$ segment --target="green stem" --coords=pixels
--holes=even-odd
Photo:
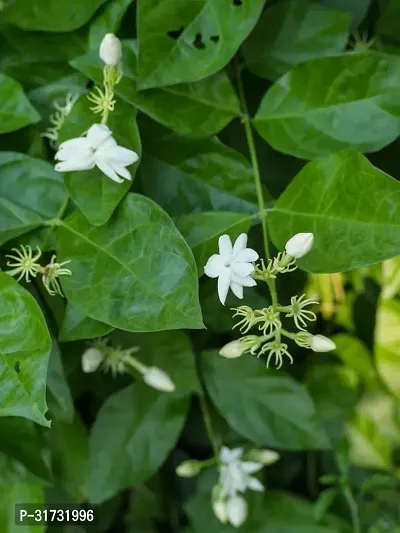
[[[270,258],[269,243],[266,216],[265,217],[266,211],[262,188],[262,184],[254,140],[251,124],[251,120],[248,111],[241,75],[240,68],[238,68],[237,73],[238,91],[243,113],[242,121],[244,125],[247,142],[252,166],[257,197],[260,217],[262,226],[264,247],[267,260]]]
[[[358,507],[353,495],[349,487],[345,487],[343,490],[343,494],[347,502],[350,511],[353,528],[353,533],[361,533],[361,527],[360,523]]]
[[[42,243],[42,249],[44,250],[50,237],[54,230],[59,224],[68,206],[69,200],[69,195],[66,195],[66,197],[57,214],[55,218],[46,224],[51,226],[50,227],[45,236]]]
[[[212,447],[214,456],[218,461],[219,455],[219,447],[218,442],[213,430],[212,425],[210,413],[208,407],[204,389],[199,396],[200,405],[205,426],[208,437]]]

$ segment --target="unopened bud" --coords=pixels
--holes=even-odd
[[[143,375],[143,379],[146,384],[158,390],[166,392],[173,392],[175,389],[175,385],[170,378],[167,373],[160,369],[156,367],[149,367],[144,371]]]
[[[199,474],[202,468],[202,462],[194,460],[187,460],[189,461],[185,461],[179,465],[176,469],[176,474],[181,477],[187,477],[187,478],[195,476]]]
[[[248,513],[248,508],[246,500],[240,496],[234,496],[229,499],[226,504],[226,508],[227,518],[230,523],[235,527],[239,527],[243,524],[247,517]]]
[[[297,259],[301,258],[309,252],[313,246],[314,241],[314,237],[313,233],[298,233],[288,240],[285,246],[285,250],[288,255]]]
[[[262,464],[263,465],[270,465],[278,461],[280,457],[278,453],[272,450],[264,449],[252,449],[245,454],[245,459],[250,461],[254,461]]]
[[[226,523],[228,519],[227,515],[227,511],[225,502],[222,500],[213,500],[212,503],[212,508],[215,515],[220,522],[224,524]]]
[[[239,357],[243,354],[246,349],[246,348],[242,343],[240,340],[235,340],[230,342],[223,346],[219,352],[220,355],[227,358],[235,358]]]
[[[310,345],[311,349],[315,352],[326,352],[331,351],[336,349],[336,346],[334,342],[330,339],[322,335],[314,335],[312,338]]]
[[[104,353],[96,348],[89,348],[83,353],[82,358],[82,368],[83,372],[87,373],[91,373],[96,371],[99,367],[103,361],[105,356]]]
[[[100,45],[99,53],[100,57],[104,62],[108,66],[116,66],[120,60],[122,53],[120,40],[112,33],[107,33],[103,39]]]

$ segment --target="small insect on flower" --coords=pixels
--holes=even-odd
[[[68,269],[63,267],[71,262],[70,260],[65,261],[61,263],[56,263],[56,255],[53,255],[49,264],[41,268],[42,278],[43,283],[45,287],[49,294],[53,296],[57,294],[63,296],[60,284],[58,278],[65,275],[72,276],[72,272]]]
[[[37,252],[34,256],[30,246],[21,245],[21,249],[13,248],[12,250],[16,254],[7,254],[5,257],[13,260],[7,262],[7,266],[13,267],[9,270],[5,272],[12,276],[18,276],[17,281],[20,281],[24,276],[26,283],[30,282],[30,276],[35,277],[41,270],[41,265],[37,262],[42,254],[41,250],[37,247]]]
[[[218,295],[222,304],[225,303],[229,288],[238,298],[243,299],[243,287],[251,287],[256,285],[256,282],[251,275],[254,271],[254,266],[252,263],[257,260],[259,256],[255,250],[247,247],[247,235],[242,233],[236,240],[233,246],[230,237],[226,235],[221,236],[218,241],[219,247],[219,254],[215,254],[210,257],[204,269],[205,274],[211,278],[218,278]]]

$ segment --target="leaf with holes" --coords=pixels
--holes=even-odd
[[[137,49],[135,41],[124,41],[123,46],[122,64],[124,76],[120,83],[116,88],[117,95],[150,117],[171,129],[185,135],[197,137],[206,137],[216,134],[222,129],[234,118],[241,115],[239,103],[234,90],[226,74],[222,72],[198,82],[190,84],[182,84],[165,88],[139,92],[137,86]],[[102,83],[103,76],[102,71],[103,66],[96,52],[92,52],[71,62],[74,67],[85,74],[98,84]]]
[[[222,212],[214,211],[213,212],[195,213],[182,216],[176,220],[177,227],[191,248],[195,258],[199,274],[202,275],[204,267],[209,257],[218,251],[218,240],[221,235],[227,234],[234,240],[242,233],[247,233],[253,220],[250,216],[237,213]]]
[[[251,357],[227,360],[214,351],[204,353],[202,359],[205,383],[215,405],[233,429],[251,441],[259,445],[275,447],[288,450],[316,449],[330,447],[322,428],[318,427],[314,406],[311,398],[303,387],[285,374],[266,370],[261,361]],[[232,400],[236,398],[240,398],[240,403]]]
[[[58,212],[66,197],[66,192],[60,176],[49,163],[21,154],[13,152],[0,152],[0,171],[1,175],[0,186],[0,244],[40,226],[45,221],[56,217]]]
[[[88,495],[91,503],[100,503],[109,498],[122,489],[134,486],[145,481],[157,471],[175,444],[183,427],[189,405],[189,397],[178,392],[171,393],[159,392],[140,382],[119,391],[107,399],[97,416],[90,438],[89,451],[89,472]]]
[[[195,2],[184,0],[160,0],[158,9],[154,9],[154,0],[140,0],[138,11],[139,55],[138,63],[139,89],[144,89],[196,81],[215,73],[225,66],[235,54],[243,40],[248,36],[258,19],[264,4],[264,0],[202,0]]]
[[[44,318],[38,305],[32,296],[7,274],[0,272],[0,372],[2,386],[0,390],[0,416],[18,416],[28,418],[44,426],[50,426],[49,421],[44,417],[47,410],[45,394],[48,361],[51,347],[51,339]]]
[[[301,64],[278,80],[275,85],[268,90],[261,103],[254,120],[254,124],[260,135],[278,151],[306,159],[313,159],[328,155],[343,149],[353,149],[363,152],[371,152],[379,150],[393,141],[400,133],[400,57],[370,51],[363,53],[351,53],[314,59]]]
[[[128,191],[131,185],[131,181],[125,180],[121,183],[115,183],[96,167],[94,169],[86,171],[68,172],[64,174],[64,183],[70,195],[87,218],[90,223],[96,225],[101,225],[106,223],[119,203]],[[118,101],[114,111],[110,115],[107,125],[111,130],[115,139],[119,145],[141,154],[141,145],[139,132],[136,123],[136,112],[134,108],[126,103]],[[70,114],[67,118],[60,132],[60,142],[80,136],[87,131],[96,119],[90,109],[91,105],[85,96],[75,103]],[[128,168],[133,180],[139,161]]]
[[[167,137],[151,142],[150,138],[146,143],[146,153],[140,168],[140,174],[144,192],[160,205],[172,216],[178,216],[195,212],[212,210],[251,213],[257,213],[257,200],[254,188],[254,179],[250,163],[244,156],[215,139],[195,140],[173,134]]]
[[[61,256],[60,260],[71,259],[72,276],[63,280],[63,287],[69,300],[85,315],[115,327],[131,331],[154,331],[166,329],[203,328],[198,298],[197,271],[194,259],[190,249],[166,213],[148,198],[134,194],[128,194],[106,226],[91,227],[81,213],[75,213],[63,221],[57,232],[58,250]]]
[[[1,103],[0,112],[0,134],[14,131],[39,121],[40,117],[39,113],[34,109],[25,95],[22,88],[19,83],[4,74],[0,74],[0,99]]]
[[[320,161],[308,163],[296,177],[278,200],[268,218],[272,240],[279,249],[283,249],[286,242],[293,234],[300,232],[313,232],[315,236],[314,246],[310,253],[299,261],[299,265],[306,270],[314,272],[339,272],[376,263],[400,254],[400,183],[375,167],[361,154],[348,151],[335,154]]]
[[[351,22],[351,14],[345,11],[332,10],[310,0],[291,0],[280,3],[273,4],[265,10],[253,32],[244,44],[243,51],[246,66],[253,73],[266,79],[275,80],[296,65],[302,62],[316,57],[333,55],[344,51],[349,37],[349,29]]]

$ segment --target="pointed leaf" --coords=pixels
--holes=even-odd
[[[0,74],[0,99],[1,103],[0,112],[0,134],[14,131],[22,128],[30,124],[37,123],[40,119],[40,115],[33,107],[25,95],[22,88],[19,83],[4,74]]]
[[[93,319],[82,314],[77,307],[68,302],[66,307],[64,319],[61,328],[59,336],[59,340],[63,342],[67,342],[79,340],[91,339],[105,336],[113,330],[113,327],[109,325]]]

